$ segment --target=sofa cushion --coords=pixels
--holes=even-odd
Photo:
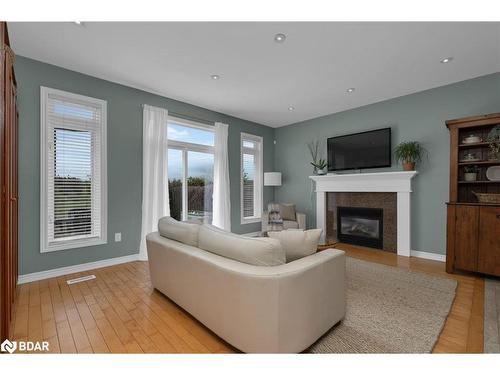
[[[301,230],[295,230],[291,229],[278,232],[268,232],[269,237],[279,239],[283,248],[284,248],[286,255],[286,261],[289,262],[308,256],[316,252],[320,236],[322,231],[321,229]]]
[[[204,224],[200,226],[199,235],[199,248],[221,256],[235,260],[244,263],[259,266],[274,266],[284,264],[286,260],[285,252],[282,247],[279,240],[268,238],[247,237],[223,231],[210,225]]]
[[[200,228],[200,224],[195,223],[191,222],[181,222],[171,217],[167,216],[160,219],[158,223],[158,230],[161,236],[189,245],[193,246],[198,247],[198,233]]]
[[[296,221],[296,209],[294,204],[280,204],[280,210],[281,218],[285,221]]]
[[[283,223],[283,229],[298,229],[299,227],[298,223],[297,221],[293,221],[285,220]]]

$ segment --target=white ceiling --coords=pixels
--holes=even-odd
[[[86,23],[82,26],[71,23],[30,23],[9,23],[12,46],[17,54],[111,81],[138,88],[220,112],[274,127],[282,126],[336,112],[500,71],[500,23],[230,23],[114,23],[110,22]],[[276,33],[286,33],[286,41],[280,45],[273,41]],[[451,63],[443,64],[439,60],[449,56],[455,57]],[[218,81],[210,79],[213,74],[221,75]],[[357,88],[352,94],[345,91],[350,87]]]

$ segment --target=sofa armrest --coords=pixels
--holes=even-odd
[[[245,321],[243,331],[238,336],[250,340],[238,348],[246,352],[297,353],[303,351],[312,344],[345,316],[346,309],[345,252],[335,249],[328,249],[289,263],[277,266],[261,267],[239,263],[228,264],[231,275],[230,282],[218,288],[218,292],[230,297],[245,295],[245,302],[238,298],[239,305],[236,310],[230,313],[232,317],[241,316],[241,311],[250,312],[252,317]],[[262,318],[270,325],[263,328]],[[253,317],[260,317],[257,324]]]
[[[298,223],[298,228],[301,229],[305,230],[306,228],[306,214],[302,213],[296,213],[296,219]]]
[[[279,306],[278,310],[279,334],[278,352],[296,352],[303,350],[326,332],[335,324],[344,318],[346,309],[345,280],[345,253],[341,251],[332,249],[323,251],[287,264],[283,268],[297,267],[297,271],[279,276]],[[297,336],[296,332],[301,332],[303,336]]]

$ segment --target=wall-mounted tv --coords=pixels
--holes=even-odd
[[[391,167],[391,128],[384,128],[371,131],[329,138],[327,142],[328,156],[328,170],[333,171],[387,167]]]

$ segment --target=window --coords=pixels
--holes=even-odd
[[[241,224],[256,222],[260,221],[262,212],[263,175],[262,171],[263,149],[263,139],[257,136],[243,133],[241,133]]]
[[[45,87],[41,87],[41,252],[47,252],[106,243],[107,236],[106,169],[106,101],[87,97]]]
[[[206,223],[212,223],[213,198],[214,136],[214,130],[211,126],[173,117],[170,117],[167,128],[168,140],[168,168],[170,215],[177,220],[195,220]]]

